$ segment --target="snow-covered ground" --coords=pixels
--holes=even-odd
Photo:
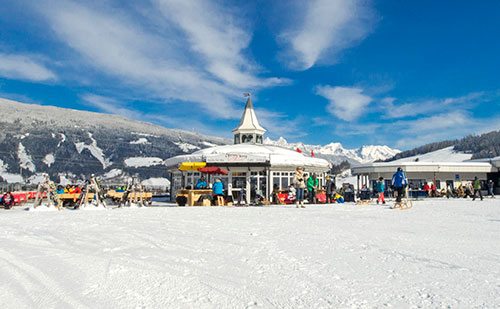
[[[159,207],[97,211],[26,212],[19,209],[0,211],[0,308],[36,307],[41,308],[95,307],[100,308],[126,307],[171,308],[243,308],[247,307],[278,308],[322,307],[467,308],[500,307],[500,199],[483,201],[457,200],[429,200],[416,202],[411,210],[391,210],[384,206],[357,206],[350,204],[327,206],[309,206],[303,210],[284,206],[256,207]]]

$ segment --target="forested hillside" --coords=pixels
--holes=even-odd
[[[470,135],[458,140],[449,140],[427,144],[410,150],[404,151],[385,161],[387,162],[431,152],[448,147],[453,146],[453,150],[460,152],[472,154],[472,159],[490,158],[500,156],[500,130],[478,135]]]

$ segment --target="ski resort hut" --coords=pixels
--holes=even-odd
[[[373,185],[379,177],[384,177],[387,182],[387,188],[390,183],[392,176],[398,167],[401,167],[406,173],[410,187],[415,189],[425,183],[435,183],[438,190],[446,187],[446,185],[453,187],[463,182],[470,182],[476,177],[484,182],[492,172],[497,171],[489,162],[426,162],[418,161],[420,162],[390,162],[365,164],[352,167],[351,171],[353,175],[357,176],[358,188],[364,185],[373,189]]]
[[[232,195],[235,200],[241,199],[248,204],[258,195],[265,196],[269,201],[274,187],[284,191],[292,182],[296,168],[300,166],[304,168],[306,176],[312,173],[317,173],[321,185],[323,184],[324,178],[331,167],[330,163],[323,159],[311,157],[287,148],[263,144],[263,136],[266,131],[259,123],[250,97],[249,97],[239,124],[233,131],[234,139],[234,145],[216,146],[200,150],[191,154],[176,156],[165,161],[171,182],[172,199],[178,190],[188,187],[193,187],[196,181],[201,175],[198,171],[184,172],[179,171],[179,165],[184,162],[205,162],[207,167],[212,166],[222,167],[228,171],[227,175],[218,176],[222,181],[228,195]]]

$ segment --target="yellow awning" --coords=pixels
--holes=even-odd
[[[206,166],[206,162],[183,162],[179,165],[178,169],[181,171],[197,171],[198,169]]]

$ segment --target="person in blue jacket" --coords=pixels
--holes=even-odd
[[[377,200],[377,204],[381,203],[383,204],[387,203],[385,201],[384,191],[385,193],[385,186],[384,179],[383,177],[379,177],[378,181],[376,182],[375,189],[376,193],[377,191],[378,196]]]
[[[195,186],[195,189],[205,189],[209,186],[208,185],[204,177],[205,176],[201,176],[198,180]]]
[[[224,186],[220,178],[217,178],[214,183],[212,189],[214,195],[219,196],[224,196]]]
[[[397,192],[396,203],[401,203],[402,199],[404,195],[404,190],[406,187],[408,183],[406,176],[401,167],[397,167],[397,172],[393,175],[392,180],[392,185],[395,191]]]

